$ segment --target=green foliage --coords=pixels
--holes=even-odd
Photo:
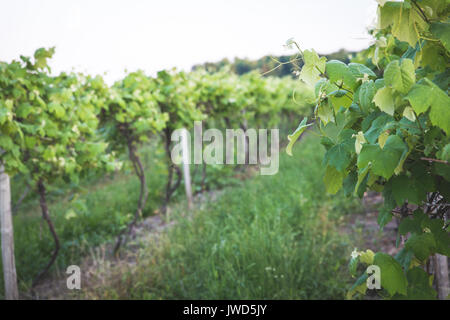
[[[213,75],[201,70],[190,73],[178,72],[174,70],[158,72],[157,77],[149,77],[141,71],[131,72],[111,86],[107,85],[101,77],[70,73],[52,76],[47,63],[55,49],[37,49],[34,58],[21,57],[21,61],[0,62],[0,159],[14,182],[27,181],[33,189],[39,181],[43,183],[50,202],[60,199],[54,193],[64,194],[74,192],[72,201],[49,205],[61,243],[61,257],[56,261],[58,268],[70,258],[86,252],[85,243],[95,245],[123,231],[125,226],[132,220],[130,200],[139,198],[136,218],[158,209],[162,192],[160,188],[162,178],[153,176],[148,182],[144,177],[150,168],[144,168],[153,155],[145,154],[146,161],[141,161],[141,147],[148,142],[158,142],[161,134],[170,139],[170,133],[175,129],[183,127],[191,128],[195,120],[205,120],[213,124],[220,124],[226,116],[233,125],[247,123],[256,127],[276,126],[281,117],[304,116],[312,112],[313,91],[290,78],[278,79],[261,76],[255,72],[239,77],[225,69]],[[18,259],[19,274],[27,283],[44,264],[44,260],[52,248],[50,234],[41,230],[37,218],[17,217],[20,226],[16,234],[21,239],[15,248],[24,259]],[[79,201],[76,193],[83,189],[81,185],[96,182],[101,175],[108,171],[128,170],[130,166],[121,164],[128,156],[141,183],[141,193],[138,198],[136,184],[122,186],[127,192],[111,186]],[[205,179],[206,188],[227,185],[233,171],[210,168]],[[151,204],[145,204],[147,186],[157,190],[150,190]],[[32,245],[39,257],[24,254]],[[26,199],[36,205],[36,195],[33,191]],[[105,203],[115,209],[110,214],[103,208]],[[112,199],[107,196],[107,192],[122,193]],[[13,189],[20,190],[19,186],[13,184]],[[174,191],[175,198],[181,192]]]
[[[106,91],[108,99],[104,106],[104,111],[101,115],[102,125],[105,138],[115,150],[122,151],[127,147],[129,143],[135,144],[148,140],[150,134],[160,132],[165,127],[169,116],[158,108],[156,97],[151,93],[155,91],[156,85],[154,81],[146,76],[142,71],[137,71],[129,74],[122,80],[115,83],[113,87]]]
[[[381,279],[381,286],[387,291],[389,295],[393,295],[397,293],[406,295],[407,282],[406,277],[399,263],[391,256],[384,253],[380,252],[375,254],[373,264],[380,267]]]
[[[310,89],[290,78],[281,79],[270,77],[265,78],[255,72],[251,72],[239,77],[231,73],[227,67],[217,72],[211,74],[200,68],[189,75],[196,84],[194,92],[196,105],[208,119],[215,121],[225,120],[227,126],[232,125],[240,126],[246,121],[250,121],[253,127],[266,127],[278,124],[282,115],[308,115],[312,108],[313,94]]]
[[[195,82],[183,72],[178,73],[166,71],[159,72],[155,81],[156,86],[153,94],[155,97],[160,110],[168,115],[168,118],[166,126],[172,130],[178,128],[185,127],[190,128],[195,120],[202,120],[204,117],[199,108],[196,107]]]
[[[399,233],[408,237],[403,254],[395,258],[383,253],[375,254],[374,264],[380,266],[383,296],[387,298],[413,298],[418,296],[418,288],[424,288],[424,294],[429,298],[434,296],[428,282],[428,275],[424,275],[411,263],[404,264],[404,257],[414,257],[415,264],[424,265],[433,254],[438,253],[449,256],[450,240],[448,225],[444,226],[444,212],[431,208],[437,203],[448,204],[450,185],[448,159],[448,150],[450,126],[450,99],[448,95],[448,72],[450,65],[448,13],[450,9],[449,1],[406,1],[379,1],[378,14],[379,28],[371,32],[376,40],[374,45],[357,55],[353,62],[348,65],[342,62],[319,60],[314,51],[304,50],[303,55],[304,64],[299,78],[315,89],[316,106],[315,115],[322,134],[322,143],[327,149],[323,162],[327,166],[324,179],[328,193],[335,193],[343,186],[348,195],[352,191],[361,197],[367,189],[383,192],[384,206],[380,211],[378,219],[381,228],[390,220],[394,209],[403,219]],[[348,294],[352,296],[357,291],[364,294],[365,288],[361,278]],[[404,217],[410,216],[407,203],[420,206],[412,220]],[[351,269],[354,274],[359,260],[352,260]]]
[[[390,63],[386,68],[384,74],[384,80],[386,85],[403,94],[409,92],[410,88],[415,82],[415,71],[414,66],[412,60],[408,59],[405,59],[400,62],[396,60]]]
[[[34,181],[52,182],[59,178],[69,179],[76,182],[87,169],[97,169],[114,166],[113,158],[104,152],[108,146],[95,135],[98,124],[97,114],[100,112],[96,105],[90,103],[87,98],[76,93],[77,88],[80,82],[79,76],[74,74],[63,74],[53,78],[43,71],[47,68],[46,60],[52,56],[53,50],[40,49],[36,51],[34,64],[29,58],[22,57],[23,63],[14,61],[9,64],[0,62],[0,148],[4,151],[0,156],[0,160],[4,163],[6,171],[10,174],[20,173],[28,176]]]
[[[447,93],[441,89],[427,78],[424,78],[422,84],[416,84],[405,98],[409,101],[416,114],[420,115],[430,109],[429,116],[430,120],[433,125],[441,128],[445,131],[447,135],[450,134],[450,110],[448,107],[450,104],[450,99]]]
[[[289,143],[286,149],[287,154],[292,155],[292,150],[294,143],[298,140],[301,135],[307,128],[307,127],[313,125],[311,124],[307,124],[307,117],[305,117],[299,125],[298,127],[292,135],[288,136]]]

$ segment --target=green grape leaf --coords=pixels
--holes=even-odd
[[[446,50],[450,52],[450,23],[446,22],[435,22],[431,23],[430,31],[432,35],[440,40],[446,49]]]
[[[349,62],[348,67],[353,76],[357,79],[363,79],[365,76],[366,74],[369,78],[370,77],[376,78],[376,74],[370,69],[366,66],[362,64],[356,63],[350,63]]]
[[[10,150],[14,147],[14,143],[11,137],[4,135],[0,135],[0,147],[5,150]]]
[[[372,164],[371,171],[375,174],[383,177],[388,180],[393,175],[394,171],[397,166],[406,147],[401,138],[395,135],[391,135],[387,140],[382,150],[379,145],[365,144],[363,146],[357,162],[358,168],[364,168],[370,163]]]
[[[358,193],[358,191],[361,185],[366,178],[370,168],[370,165],[369,165],[366,167],[362,168],[358,170],[358,175],[357,182],[355,186],[354,193],[356,196]]]
[[[406,175],[393,176],[391,183],[392,183],[392,187],[393,195],[397,205],[401,206],[407,199],[409,203],[420,204],[424,200],[426,192],[428,191],[432,191],[433,185],[431,176],[428,176],[429,179],[417,179],[415,178],[420,176],[407,177]],[[431,177],[431,184],[429,180]],[[405,188],[406,185],[409,188]],[[427,190],[427,187],[431,189]]]
[[[364,264],[369,265],[373,264],[375,254],[372,250],[368,249],[364,252],[361,252],[360,256],[359,256],[361,263],[366,263]]]
[[[372,102],[376,91],[375,86],[373,80],[363,82],[361,86],[360,85],[359,96],[359,101],[362,108],[365,112],[368,112],[371,108],[373,106],[373,102]]]
[[[437,293],[430,285],[430,277],[422,268],[418,267],[414,267],[407,271],[408,289],[407,298],[415,300],[431,300],[436,299]]]
[[[337,112],[335,115],[334,123],[328,123],[327,125],[320,127],[322,135],[328,138],[335,144],[339,142],[339,138],[342,131],[346,123],[345,120],[345,114],[342,112]]]
[[[340,134],[338,138],[338,142],[327,151],[324,158],[324,163],[334,167],[339,171],[343,172],[348,165],[350,164],[351,160],[351,155],[354,150],[355,138],[353,137],[354,131],[348,129],[344,129]]]
[[[348,95],[348,91],[344,90],[336,90],[328,95],[328,97],[336,113],[342,107],[347,109],[348,108],[349,108],[353,101]]]
[[[34,108],[28,103],[24,103],[23,105],[22,103],[16,111],[17,116],[18,116],[22,118],[26,118],[29,114],[34,112]]]
[[[405,295],[407,294],[407,280],[405,275],[400,264],[391,256],[381,252],[377,252],[374,257],[374,264],[380,268],[381,282],[381,286],[392,296],[397,293]]]
[[[344,175],[343,173],[337,170],[333,167],[331,166],[327,166],[324,177],[324,181],[327,193],[332,194],[334,194],[341,189],[343,183]]]
[[[407,218],[403,219],[399,225],[399,229],[398,230],[401,235],[405,235],[409,232],[418,234],[422,233],[422,222],[426,219],[426,215],[422,212],[420,210],[416,210],[418,211],[414,212],[413,218]]]
[[[389,223],[391,221],[393,216],[392,215],[391,209],[387,208],[388,207],[383,206],[379,211],[377,218],[377,222],[380,227],[381,231],[383,229],[385,225]]]
[[[379,135],[383,132],[388,129],[389,125],[393,123],[394,119],[392,116],[385,114],[381,114],[372,122],[370,127],[364,134],[364,136],[367,140],[370,143],[375,144],[378,139]]]
[[[54,102],[52,102],[48,104],[48,108],[50,112],[54,113],[57,118],[61,118],[65,115],[65,111],[63,107],[58,103]]]
[[[345,86],[350,89],[354,90],[357,84],[357,79],[346,64],[340,61],[336,60],[331,60],[326,63],[326,73],[332,83],[339,83],[341,80]]]
[[[440,163],[434,163],[433,169],[433,173],[441,176],[446,180],[450,182],[450,168],[448,165]]]
[[[54,53],[55,49],[54,48],[48,49],[48,50],[44,48],[39,48],[41,49],[37,49],[34,54],[35,60],[35,64],[36,68],[41,69],[47,67],[47,59],[52,57]]]
[[[408,200],[413,203],[417,203],[416,196],[417,195],[416,190],[410,187],[406,188],[404,187],[408,185],[410,186],[410,182],[408,177],[404,175],[400,175],[402,176],[397,176],[393,177],[391,181],[392,185],[393,196],[398,205],[403,205],[403,203],[407,200]]]
[[[408,42],[413,48],[418,41],[418,32],[425,31],[428,27],[428,25],[419,14],[416,9],[412,8],[411,4],[407,2],[398,2],[390,1],[385,3],[382,7],[379,7],[379,28],[384,29],[392,25],[391,32],[398,40]]]
[[[403,117],[404,117],[412,122],[416,121],[416,117],[414,111],[411,107],[406,107],[403,112]]]
[[[329,105],[330,104],[326,101],[322,101],[318,107],[317,110],[317,114],[320,119],[324,125],[326,125],[330,122],[334,122],[334,115],[333,111]]]
[[[355,150],[356,154],[359,154],[362,148],[362,145],[365,143],[367,143],[367,140],[366,140],[362,131],[359,131],[358,133],[353,136],[354,138],[355,136]]]
[[[443,229],[444,221],[437,219],[432,219],[425,217],[420,225],[424,228],[427,228],[432,234],[436,244],[436,252],[443,255],[450,256],[450,235],[447,231]]]
[[[390,86],[395,90],[401,93],[407,93],[415,82],[415,70],[414,65],[412,60],[408,59],[403,59],[400,63],[397,59],[388,64],[384,73],[384,78],[386,86]]]
[[[318,54],[313,50],[305,50],[303,53],[304,64],[300,73],[299,78],[309,85],[313,86],[321,79],[320,76],[325,70],[326,57],[319,58]]]
[[[395,108],[394,103],[394,98],[392,89],[388,87],[383,87],[377,91],[373,98],[373,101],[380,110],[392,116],[394,115]]]
[[[343,182],[343,188],[344,194],[345,196],[349,196],[353,194],[357,180],[357,177],[355,173],[353,172],[349,172],[349,173],[346,177]]]
[[[412,251],[417,259],[423,261],[427,259],[431,255],[435,253],[436,249],[436,243],[434,238],[431,233],[425,233],[421,234],[412,234],[405,244],[405,248]]]
[[[289,143],[287,147],[286,146],[286,151],[288,155],[292,156],[292,149],[295,143],[303,132],[307,129],[306,128],[314,124],[314,123],[307,124],[307,117],[305,117],[301,122],[297,128],[294,132],[294,133],[288,136]]]
[[[403,248],[396,254],[395,259],[396,260],[400,263],[404,270],[408,270],[409,268],[414,255],[412,251],[404,248]]]
[[[444,72],[446,68],[445,67],[447,64],[447,60],[446,56],[448,53],[445,49],[441,47],[439,42],[433,41],[425,41],[424,47],[421,51],[421,57],[420,62],[421,66],[430,68],[435,71]]]
[[[389,136],[389,132],[387,131],[385,131],[381,133],[378,138],[378,145],[383,149],[386,142]]]
[[[430,119],[433,125],[437,126],[444,130],[448,134],[450,134],[450,99],[448,95],[436,85],[427,79],[425,81],[426,85],[422,84],[415,84],[405,98],[405,99],[409,101],[412,107],[417,114],[425,113],[430,107]]]
[[[450,143],[446,145],[442,150],[441,159],[446,161],[450,161]]]

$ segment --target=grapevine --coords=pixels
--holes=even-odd
[[[324,180],[328,192],[335,195],[341,188],[346,195],[355,194],[362,197],[366,190],[382,192],[385,202],[379,213],[378,222],[382,229],[393,217],[400,219],[397,247],[404,240],[404,245],[395,258],[383,252],[374,253],[369,251],[354,252],[350,265],[351,274],[356,277],[358,265],[378,265],[381,270],[381,297],[396,299],[431,299],[439,297],[432,286],[432,273],[427,266],[436,254],[450,256],[449,216],[450,188],[450,99],[448,95],[448,77],[450,49],[448,16],[450,8],[448,1],[400,1],[379,1],[378,12],[378,27],[371,32],[375,39],[374,45],[359,54],[348,64],[318,56],[314,50],[300,51],[305,63],[298,78],[315,90],[316,105],[314,113],[316,125],[321,134],[326,153],[323,161],[326,166]],[[356,293],[365,294],[367,288],[365,271],[348,292],[349,299]],[[308,124],[304,120],[291,138],[290,148]]]

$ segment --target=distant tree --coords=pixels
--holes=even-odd
[[[270,56],[268,55],[256,60],[244,59],[236,57],[232,63],[227,58],[223,59],[218,62],[207,62],[203,64],[193,65],[192,70],[204,69],[209,72],[217,72],[225,66],[229,65],[231,70],[238,75],[242,75],[250,72],[256,70],[265,75],[279,77],[289,76],[293,77],[293,71],[296,69],[300,69],[303,65],[303,61],[296,55]],[[348,64],[351,58],[355,56],[355,53],[341,48],[339,51],[324,55],[328,60],[338,60]]]

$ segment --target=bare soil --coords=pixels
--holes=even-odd
[[[350,235],[355,242],[355,246],[360,250],[370,249],[375,252],[380,251],[387,253],[394,256],[401,248],[397,248],[396,245],[398,222],[394,217],[381,231],[377,221],[378,213],[378,209],[383,202],[381,194],[373,192],[366,192],[363,198],[364,213],[353,214],[346,217],[342,226],[342,231]]]

